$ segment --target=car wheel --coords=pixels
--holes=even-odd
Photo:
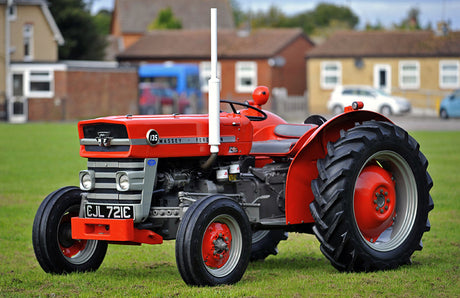
[[[336,115],[340,114],[344,112],[344,108],[343,107],[339,105],[335,105],[332,110],[333,114]]]
[[[445,109],[441,109],[440,112],[440,117],[443,119],[447,119],[449,118],[446,110]]]
[[[393,114],[392,111],[391,107],[390,106],[386,106],[386,105],[382,107],[381,106],[380,113],[383,115],[387,116],[391,116]]]

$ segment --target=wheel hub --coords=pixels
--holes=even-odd
[[[225,265],[229,258],[229,252],[231,247],[231,243],[232,239],[230,230],[228,226],[224,224],[218,222],[214,222],[208,226],[203,237],[202,250],[202,255],[204,262],[208,267],[215,268],[220,268]]]
[[[88,240],[80,240],[72,239],[71,232],[71,225],[70,221],[71,215],[67,214],[62,218],[59,226],[58,235],[58,242],[63,255],[69,258],[73,257],[85,249]]]
[[[364,238],[371,242],[375,242],[378,238],[386,229],[392,225],[395,217],[396,195],[394,179],[390,173],[381,167],[373,164],[367,166],[363,169],[356,182],[354,198],[354,209],[356,222]]]

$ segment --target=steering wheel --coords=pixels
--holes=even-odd
[[[241,106],[247,108],[247,109],[251,109],[261,114],[262,114],[262,116],[258,116],[244,115],[245,116],[251,121],[262,121],[267,119],[267,114],[263,111],[260,109],[245,103],[238,102],[234,101],[226,100],[220,100],[221,103],[225,103],[229,104],[233,112],[233,113],[238,114],[240,113],[236,110],[235,105]]]

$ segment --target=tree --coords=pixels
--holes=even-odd
[[[275,6],[271,6],[267,12],[260,11],[256,13],[249,12],[245,13],[245,18],[251,20],[251,24],[253,28],[268,27],[301,27],[306,34],[329,35],[332,31],[347,29],[354,29],[360,20],[348,7],[322,3],[316,6],[314,10],[301,12],[291,17],[285,15],[282,10]]]
[[[105,36],[99,34],[93,18],[90,13],[89,8],[82,0],[48,0],[50,10],[65,40],[65,44],[59,47],[59,59],[64,60],[100,60],[104,58],[106,43]]]
[[[149,24],[147,29],[150,31],[154,30],[165,29],[180,29],[182,28],[182,24],[180,20],[175,17],[170,7],[165,8],[159,11],[157,17]]]
[[[422,29],[419,23],[419,17],[420,11],[418,8],[412,7],[408,12],[408,14],[406,18],[402,20],[401,24],[396,24],[393,26],[397,29],[412,30],[420,30]]]
[[[109,35],[110,33],[110,27],[112,15],[112,12],[108,10],[104,9],[98,11],[96,15],[93,16],[93,19],[98,32],[102,35]]]

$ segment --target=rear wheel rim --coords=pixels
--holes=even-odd
[[[224,277],[230,274],[236,267],[241,257],[243,245],[243,240],[242,233],[236,220],[229,215],[219,215],[213,219],[207,227],[206,227],[202,242],[202,259],[204,266],[209,273],[215,277]],[[215,229],[219,230],[216,234]]]
[[[369,158],[361,169],[355,186],[353,210],[355,222],[361,237],[369,247],[377,251],[385,252],[393,250],[400,246],[408,237],[413,228],[417,213],[418,197],[416,181],[413,173],[407,161],[397,153],[393,151],[379,151]],[[368,209],[368,213],[380,213],[385,216],[387,226],[371,238],[369,232],[369,227],[364,227],[362,215],[364,213],[357,204],[361,204],[362,200],[361,196],[366,197]],[[364,176],[371,166],[379,166],[382,170],[381,174],[383,183],[382,192],[378,189],[362,193],[358,185],[360,179]],[[391,179],[394,183],[393,188],[395,194],[391,194],[392,188],[392,184],[385,175],[384,173],[391,175]],[[375,173],[379,173],[378,169]],[[388,207],[387,211],[384,207]]]

